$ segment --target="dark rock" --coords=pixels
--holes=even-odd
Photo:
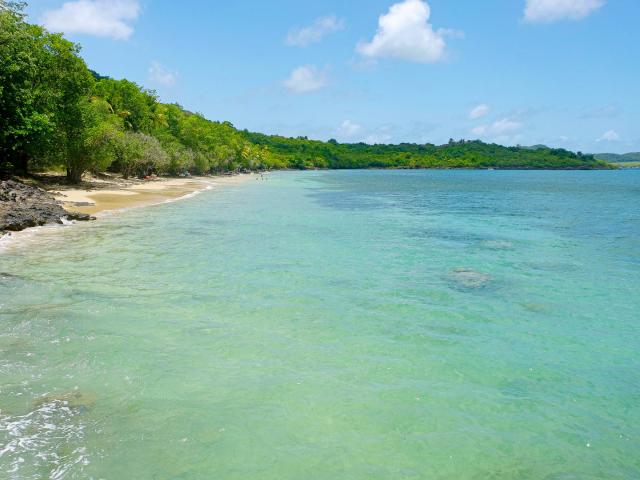
[[[449,276],[450,282],[457,288],[463,290],[472,290],[485,288],[490,283],[492,279],[490,275],[474,271],[474,270],[466,268],[455,268]]]
[[[85,221],[95,219],[88,215],[64,210],[59,202],[48,192],[40,188],[11,180],[0,181],[0,233],[22,230],[26,228],[50,224],[62,224],[64,219]]]

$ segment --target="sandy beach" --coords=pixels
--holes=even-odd
[[[157,204],[169,200],[177,199],[193,193],[213,188],[218,185],[243,182],[251,178],[251,173],[232,176],[196,177],[178,178],[161,178],[145,181],[131,180],[127,181],[119,180],[94,180],[89,187],[51,190],[57,200],[61,202],[66,210],[94,215],[107,211],[146,206]]]

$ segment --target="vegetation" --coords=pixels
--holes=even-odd
[[[623,164],[630,163],[636,163],[640,162],[640,152],[635,152],[633,153],[622,154],[606,153],[596,154],[595,157],[596,159],[611,163],[619,163]]]
[[[605,164],[594,159],[592,155],[585,155],[561,149],[543,148],[507,147],[495,144],[487,144],[477,140],[472,141],[464,140],[455,141],[451,139],[448,144],[438,146],[431,144],[368,145],[363,143],[351,144],[341,144],[332,139],[327,143],[303,138],[294,139],[253,133],[243,132],[244,136],[253,143],[267,148],[278,166],[298,168],[335,168],[339,169],[358,168],[491,168],[514,169],[557,169],[606,168]]]
[[[203,174],[247,170],[290,168],[512,168],[524,169],[607,168],[607,164],[589,155],[544,147],[533,149],[486,144],[479,141],[452,141],[443,146],[407,144],[393,145],[341,144],[333,140],[324,142],[303,138],[288,138],[236,130],[231,123],[210,121],[175,104],[161,104],[155,93],[127,80],[117,80],[101,76],[90,70],[79,55],[80,47],[25,20],[23,3],[0,0],[0,173],[8,174],[55,167],[65,167],[69,182],[79,182],[86,171],[113,170],[125,176],[157,174]]]

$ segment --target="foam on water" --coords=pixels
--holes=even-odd
[[[213,188],[213,184],[209,183],[207,186],[201,189],[197,190],[176,198],[170,199],[168,199],[161,203],[174,203],[174,202],[187,199],[192,198],[206,191],[214,189]]]

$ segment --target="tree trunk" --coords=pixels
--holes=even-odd
[[[71,184],[77,184],[81,182],[82,178],[83,171],[81,169],[72,167],[67,167],[66,178],[67,176],[67,182]]]
[[[16,159],[16,163],[14,166],[16,172],[24,175],[28,175],[28,162],[29,158],[26,152],[21,150],[21,151],[17,152]]]

